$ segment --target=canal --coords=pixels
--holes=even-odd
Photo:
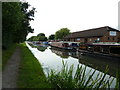
[[[96,77],[97,73],[101,72],[102,73],[104,72],[107,65],[108,65],[109,69],[109,73],[108,71],[106,78],[107,80],[110,75],[112,78],[111,77],[111,81],[113,77],[114,78],[115,78],[113,82],[112,87],[114,87],[116,79],[115,76],[116,76],[116,72],[120,67],[119,68],[118,58],[112,58],[99,56],[89,55],[85,55],[79,52],[75,52],[60,50],[62,49],[55,48],[48,46],[40,46],[37,48],[32,47],[28,44],[26,43],[28,47],[36,58],[38,59],[41,64],[45,74],[46,74],[46,77],[50,71],[50,69],[53,69],[59,72],[62,68],[62,61],[67,62],[68,67],[71,67],[69,66],[74,65],[74,69],[76,70],[76,69],[78,65],[78,64],[83,66],[85,67],[86,65],[86,73],[87,73],[92,69],[93,72],[96,68],[96,74],[92,77]]]

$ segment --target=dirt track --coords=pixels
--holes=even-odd
[[[11,57],[8,61],[8,62],[2,74],[2,88],[17,88],[17,81],[19,69],[20,61],[21,60],[20,55],[20,47],[17,47],[15,51]]]

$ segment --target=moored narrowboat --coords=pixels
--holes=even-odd
[[[50,46],[62,49],[67,50],[77,51],[76,50],[76,48],[72,46],[71,45],[69,42],[53,42],[49,44],[51,45]]]
[[[95,43],[91,44],[88,44],[80,45],[78,49],[76,49],[80,52],[84,52],[82,53],[86,54],[97,55],[95,56],[99,55],[102,56],[113,57],[120,58],[120,44],[118,43],[113,44],[111,43],[103,43],[105,44],[101,43]]]

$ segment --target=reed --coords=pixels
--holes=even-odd
[[[86,65],[85,67],[81,65],[82,66],[78,65],[76,70],[75,71],[74,73],[74,65],[70,65],[72,66],[68,67],[67,62],[65,64],[64,61],[62,61],[63,65],[62,70],[60,72],[54,71],[56,70],[51,69],[50,73],[49,73],[47,78],[52,87],[57,89],[68,88],[80,88],[84,89],[89,88],[95,88],[93,89],[98,90],[100,88],[106,88],[110,89],[111,87],[112,82],[113,83],[114,78],[113,78],[110,76],[109,75],[109,79],[107,79],[105,78],[107,74],[108,70],[108,66],[107,66],[105,71],[104,74],[99,72],[100,73],[97,73],[96,77],[93,78],[93,77],[96,73],[96,70],[93,71],[92,68],[87,74],[86,71],[86,67],[87,69]],[[116,84],[115,88],[118,89],[119,87],[119,81],[117,78],[116,83]],[[116,77],[119,77],[119,75],[117,74],[118,76]]]

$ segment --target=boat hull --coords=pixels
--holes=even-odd
[[[63,50],[72,51],[76,51],[77,49],[70,47],[59,47],[50,45],[51,47]]]

